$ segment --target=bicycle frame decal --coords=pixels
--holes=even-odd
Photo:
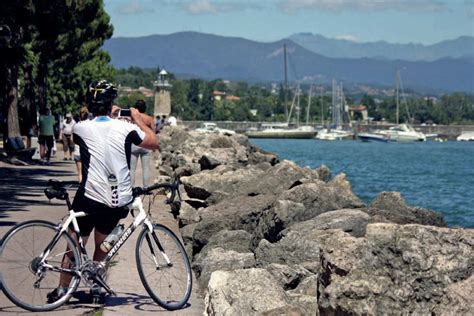
[[[117,242],[109,252],[107,255],[107,256],[104,261],[106,262],[110,261],[115,254],[130,236],[134,231],[136,227],[134,227],[133,222],[122,234]]]

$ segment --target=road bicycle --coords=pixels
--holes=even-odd
[[[99,286],[111,295],[116,295],[104,280],[105,269],[122,246],[139,226],[144,226],[137,239],[135,254],[137,267],[140,278],[147,292],[156,303],[168,310],[174,310],[184,308],[190,296],[192,287],[192,274],[190,262],[182,243],[172,231],[163,225],[152,222],[150,211],[152,198],[146,213],[141,196],[151,195],[152,191],[162,188],[168,193],[167,203],[173,206],[179,205],[181,199],[179,191],[179,177],[168,183],[154,184],[150,186],[133,188],[132,216],[135,209],[139,211],[131,225],[123,231],[119,238],[102,262],[94,262],[87,253],[77,222],[78,217],[88,216],[83,212],[75,212],[72,208],[66,185],[60,181],[50,180],[44,193],[50,200],[54,198],[65,200],[70,214],[58,224],[40,220],[26,221],[15,226],[7,232],[1,241],[0,250],[0,279],[2,291],[14,304],[27,310],[37,312],[53,310],[68,302],[77,289],[81,281],[91,288]],[[69,287],[64,289],[64,295],[49,303],[46,295],[58,286],[61,273],[69,275],[71,279]],[[77,238],[75,242],[68,230],[70,226]]]

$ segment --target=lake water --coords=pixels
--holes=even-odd
[[[251,139],[252,143],[265,150],[278,154],[281,159],[289,159],[301,166],[308,166],[316,168],[323,164],[327,165],[334,175],[341,172],[346,173],[355,194],[369,204],[381,191],[400,191],[408,204],[439,211],[443,214],[449,226],[459,226],[469,228],[474,228],[474,142],[426,142],[402,144],[398,143],[380,143],[376,142],[366,143],[358,141],[323,141],[315,140]]]

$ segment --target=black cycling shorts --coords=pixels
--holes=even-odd
[[[128,207],[111,208],[103,204],[90,199],[80,194],[78,197],[79,190],[74,200],[73,207],[74,211],[78,212],[82,211],[88,214],[86,216],[77,218],[77,220],[80,230],[82,236],[89,236],[94,228],[99,232],[108,236],[117,225],[121,219],[126,217],[129,211]]]

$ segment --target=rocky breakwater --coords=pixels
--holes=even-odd
[[[434,211],[408,206],[398,192],[382,192],[368,206],[355,196],[344,173],[333,176],[325,165],[315,169],[300,167],[251,145],[245,136],[238,135],[228,136],[213,134],[201,135],[178,128],[165,128],[162,133],[162,153],[158,165],[160,176],[167,177],[176,171],[183,175],[182,180],[185,193],[181,207],[175,214],[179,221],[182,235],[201,289],[206,292],[206,315],[336,315],[353,314],[357,315],[400,314],[468,314],[474,312],[474,231],[460,228],[447,228],[442,216]]]

